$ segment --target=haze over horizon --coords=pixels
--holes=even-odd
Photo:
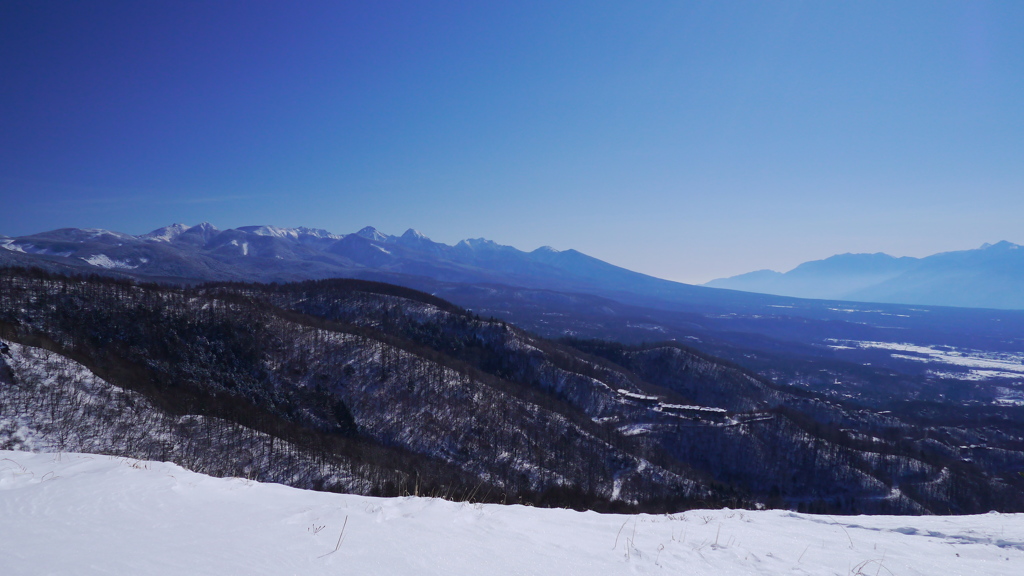
[[[403,4],[169,3],[102,2],[86,5],[9,2],[0,11],[0,156],[0,234],[16,236],[64,227],[105,228],[138,235],[175,222],[209,221],[221,228],[263,224],[316,227],[347,234],[370,224],[391,235],[413,227],[440,243],[483,237],[527,251],[545,245],[581,252],[645,274],[694,284],[764,268],[785,271],[805,261],[853,251],[917,257],[1005,240],[1024,245],[1018,214],[1024,213],[1024,61],[1024,5],[992,2],[916,2],[827,5],[793,2],[620,6],[610,3]]]

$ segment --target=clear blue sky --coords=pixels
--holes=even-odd
[[[6,1],[0,4],[0,234],[19,235],[61,227],[100,227],[138,234],[172,222],[209,221],[222,228],[253,224],[320,227],[344,234],[370,224],[392,234],[413,227],[440,242],[480,236],[529,250],[542,245],[576,249],[638,271],[692,283],[760,268],[788,269],[800,262],[847,251],[921,255],[1005,240],[1024,244],[1024,2],[477,2],[78,2]]]

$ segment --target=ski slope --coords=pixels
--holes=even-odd
[[[1002,575],[1024,575],[1024,513],[953,517],[826,517],[778,511],[698,510],[670,515],[610,515],[554,509],[460,503],[416,497],[387,499],[313,492],[239,479],[220,479],[192,473],[176,465],[84,454],[54,454],[0,451],[0,574],[154,574],[551,575],[658,574],[716,575]]]

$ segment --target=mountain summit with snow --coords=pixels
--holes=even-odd
[[[322,229],[277,227],[271,225],[245,226],[223,231],[206,222],[193,226],[177,223],[137,236],[97,230],[63,229],[0,241],[0,261],[48,266],[63,270],[86,267],[142,277],[179,278],[186,280],[275,281],[345,277],[398,281],[403,278],[465,283],[486,283],[547,289],[589,291],[635,286],[657,294],[665,286],[688,289],[692,287],[653,278],[586,257],[572,250],[562,252],[546,246],[529,253],[482,238],[464,240],[452,245],[436,242],[412,227],[399,236],[388,235],[369,225],[352,234],[336,234]]]

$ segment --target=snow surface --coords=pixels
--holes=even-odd
[[[174,224],[160,228],[149,233],[139,236],[138,238],[161,242],[170,242],[192,227],[178,222]]]
[[[660,397],[656,396],[647,395],[631,392],[625,389],[618,389],[617,392],[621,395],[633,399],[645,401],[656,401],[660,400]]]
[[[7,237],[2,238],[4,239],[0,239],[0,248],[2,248],[11,251],[25,253],[25,251],[22,247],[15,243],[14,239]]]
[[[112,237],[124,240],[132,240],[136,238],[129,234],[103,229],[85,228],[78,231],[86,233],[89,239],[93,239],[100,238],[104,236],[112,236]]]
[[[891,351],[890,357],[901,359],[968,369],[966,375],[932,370],[933,374],[942,377],[953,377],[970,380],[981,380],[993,378],[1017,378],[1024,377],[1024,354],[1005,352],[988,352],[980,350],[950,347],[925,346],[908,343],[865,341],[843,341],[828,339],[834,343],[828,347],[839,350],[860,348],[865,349],[878,349]]]
[[[303,227],[293,228],[283,228],[271,225],[263,225],[259,226],[245,226],[236,228],[236,230],[256,235],[291,239],[296,240],[305,235],[329,239],[341,239],[344,235],[337,235],[322,229],[316,229]]]
[[[134,264],[127,260],[115,260],[104,254],[99,254],[80,258],[84,261],[93,266],[109,269],[136,269],[140,265]],[[148,261],[145,259],[140,260],[144,263]]]
[[[725,414],[727,410],[720,408],[691,405],[669,404],[660,402],[659,407],[663,409],[676,410],[701,411]]]
[[[339,240],[346,236],[343,234],[336,234],[323,229],[319,229],[303,227],[299,227],[294,229],[301,235],[306,235],[321,238]]]
[[[429,240],[429,238],[417,230],[410,227],[402,236],[403,238],[421,240]]]
[[[992,514],[959,517],[819,516],[777,511],[698,510],[669,515],[611,515],[555,509],[457,503],[428,498],[385,499],[315,492],[239,479],[217,479],[184,470],[176,465],[83,454],[46,454],[0,450],[0,574],[172,574],[547,575],[662,574],[715,575],[755,574],[820,575],[1018,575],[1024,572],[1024,514]]]
[[[249,250],[249,242],[244,242],[240,243],[235,238],[228,243],[228,245],[235,246],[240,248],[243,256],[248,256]]]
[[[4,248],[13,251],[32,254],[52,255],[62,257],[69,257],[75,252],[71,251],[59,251],[47,248],[41,248],[30,243],[25,242],[21,244],[11,243],[4,244]],[[14,242],[18,242],[16,239]]]

